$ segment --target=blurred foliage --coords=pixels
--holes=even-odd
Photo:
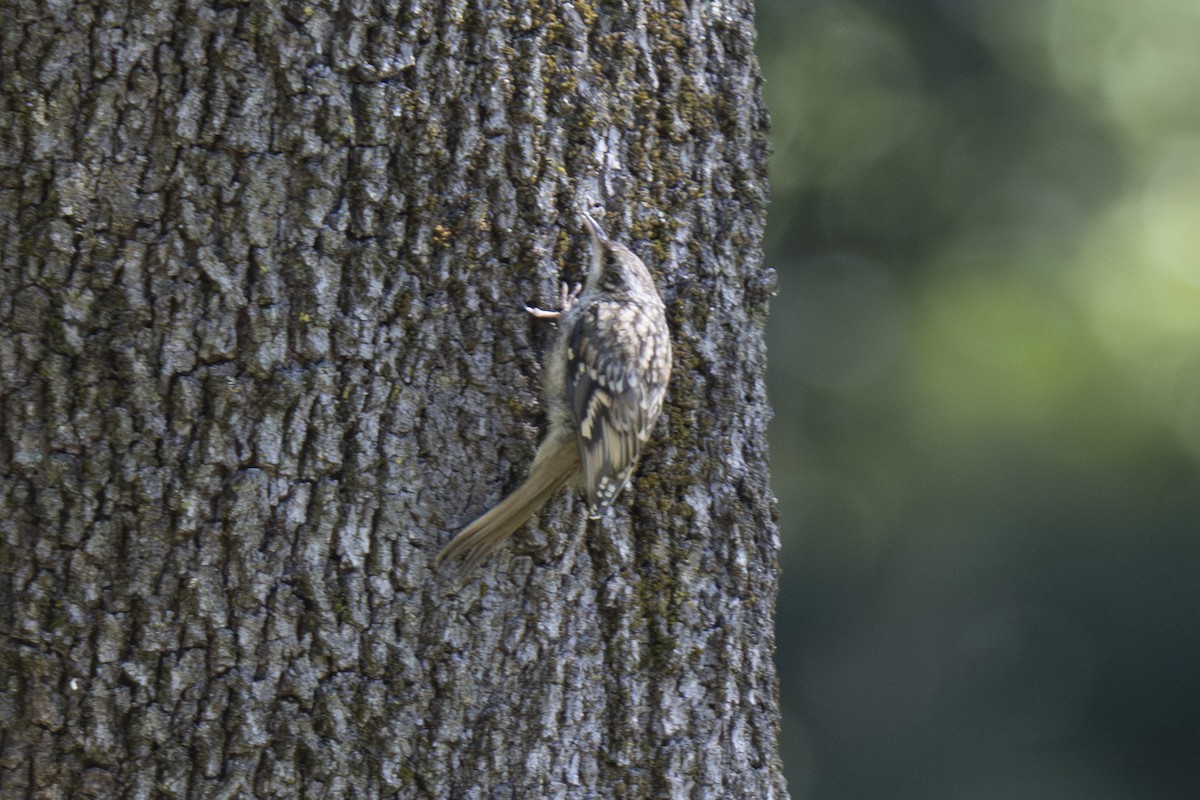
[[[830,798],[1200,798],[1200,218],[1200,4],[1192,0],[760,0],[759,44],[774,127],[773,202],[766,259],[782,276],[771,319],[774,484],[783,511],[785,572],[779,608],[778,655],[785,711],[784,754],[793,798]]]

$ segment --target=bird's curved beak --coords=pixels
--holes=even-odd
[[[604,231],[590,214],[585,211],[579,211],[580,215],[589,233],[597,245],[608,241],[608,237]]]

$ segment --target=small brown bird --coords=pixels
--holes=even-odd
[[[636,468],[641,448],[659,417],[671,369],[672,353],[664,306],[647,266],[625,246],[609,239],[590,214],[580,213],[592,243],[590,266],[585,289],[562,287],[558,311],[525,307],[534,317],[559,320],[559,333],[544,365],[543,392],[547,406],[548,430],[525,482],[500,503],[464,528],[437,556],[437,564],[461,555],[463,573],[478,567],[562,486],[581,483],[587,494],[590,518],[601,518],[625,486]]]

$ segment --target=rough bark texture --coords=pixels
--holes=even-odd
[[[7,0],[0,29],[0,503],[0,797],[782,798],[772,634],[777,539],[766,475],[763,325],[771,281],[759,254],[766,198],[764,127],[749,2],[412,0],[405,3],[65,3]],[[608,519],[586,525],[581,498],[564,492],[461,590],[431,572],[430,560],[455,530],[519,482],[538,444],[540,358],[554,331],[521,310],[522,303],[553,303],[560,269],[581,278],[582,238],[574,210],[605,207],[605,226],[652,265],[669,308],[677,358],[666,411],[634,483]]]

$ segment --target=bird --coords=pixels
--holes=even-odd
[[[672,348],[664,303],[646,264],[626,246],[610,238],[589,213],[579,212],[591,246],[585,286],[561,284],[558,309],[548,310],[526,306],[525,310],[537,319],[558,320],[558,331],[543,363],[543,398],[546,406],[547,428],[526,480],[497,505],[464,527],[436,557],[435,566],[461,558],[460,574],[472,573],[563,486],[581,486],[586,496],[590,519],[602,518],[629,481],[655,423],[661,413],[672,366]]]

